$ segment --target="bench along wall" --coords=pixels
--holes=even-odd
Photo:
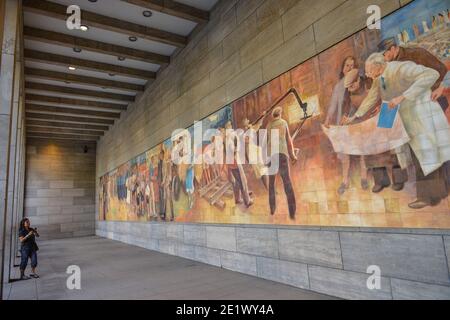
[[[157,184],[151,185],[158,195],[152,210],[148,204],[137,201],[146,188],[144,178],[163,166],[157,166],[171,148],[170,142],[157,145],[169,137],[174,129],[188,127],[195,121],[207,117],[207,125],[214,128],[226,126],[228,121],[236,128],[242,128],[244,118],[254,121],[280,97],[294,87],[310,108],[307,112],[314,117],[307,122],[294,144],[301,150],[300,161],[291,167],[296,202],[295,219],[288,215],[289,208],[282,186],[278,184],[277,209],[274,216],[270,215],[268,193],[249,167],[245,170],[255,202],[249,209],[236,203],[229,191],[224,193],[220,203],[211,206],[210,199],[201,198],[202,188],[207,191],[211,181],[200,173],[197,180],[194,207],[190,207],[188,193],[180,192],[180,198],[174,201],[174,220],[178,222],[341,226],[368,227],[447,228],[449,224],[449,203],[447,197],[436,206],[418,210],[407,207],[415,198],[415,169],[410,165],[408,172],[409,179],[402,191],[385,190],[381,195],[361,188],[359,160],[351,165],[351,186],[342,196],[336,193],[343,179],[342,166],[320,126],[326,119],[334,86],[339,82],[340,69],[347,56],[354,56],[353,67],[364,73],[364,61],[383,39],[393,36],[397,39],[401,29],[364,30],[315,57],[308,59],[363,27],[367,18],[366,9],[369,4],[362,1],[317,1],[312,4],[307,1],[221,1],[213,13],[211,21],[203,31],[195,36],[190,45],[175,58],[174,62],[100,142],[97,155],[97,178],[102,180],[98,190],[100,220],[97,226],[98,234],[134,243],[133,230],[127,235],[128,225],[150,232],[147,237],[157,237],[156,244],[142,246],[183,256],[184,238],[177,237],[177,244],[166,249],[167,230],[185,229],[187,225],[146,224],[147,221],[171,220],[170,205],[158,203],[164,193]],[[419,0],[382,21],[388,25],[417,11],[424,13],[431,29],[416,30],[417,26],[405,25],[412,33],[401,34],[402,41],[419,46],[422,38],[447,31],[448,25],[445,21],[433,26],[433,14],[448,6],[447,2],[435,1],[434,6],[427,2]],[[213,249],[225,250],[213,264],[240,271],[260,275],[253,267],[253,261],[262,260],[242,253],[232,254],[244,240],[226,237],[208,240],[208,232],[204,241],[215,241],[201,256],[215,254]],[[274,247],[291,247],[293,243],[300,246],[305,239],[307,250],[320,251],[320,243],[313,239],[331,236],[325,246],[326,250],[344,246],[342,234],[330,231],[292,232],[293,237],[287,246],[281,242],[277,227],[264,227],[258,233],[277,234]],[[412,287],[429,283],[442,286],[426,288],[448,294],[448,268],[442,233],[438,233],[433,242],[424,241],[438,255],[442,282],[411,276],[403,278],[420,282],[409,286],[408,292],[417,293]],[[290,95],[280,103],[292,131],[298,126],[302,113],[294,98]],[[332,267],[336,278],[344,275],[345,260],[341,252],[341,264],[323,264],[306,260],[294,248],[294,261],[301,261],[308,265],[308,279],[314,278],[309,269],[316,267]],[[406,250],[408,237],[405,242],[381,242],[377,250]],[[404,4],[398,1],[378,1],[386,15]],[[332,289],[340,285],[331,283],[320,288],[309,285],[310,289],[350,297]],[[236,227],[226,226],[221,229],[227,235],[237,234]],[[360,264],[354,271],[360,272],[359,280],[369,264],[364,267]],[[256,237],[247,241],[254,246],[261,240]],[[188,257],[209,262],[209,258],[198,258],[197,253]],[[415,259],[416,266],[407,265],[410,269],[424,267]],[[223,241],[232,247],[217,248]],[[357,253],[349,249],[346,259]],[[383,255],[374,255],[374,264]],[[182,185],[187,180],[180,174]],[[393,274],[402,279],[402,272]],[[130,221],[142,223],[124,223],[118,221]],[[412,234],[425,232],[409,230]],[[367,289],[364,282],[357,284]],[[362,247],[361,252],[371,252]],[[351,234],[359,234],[356,228]],[[272,259],[284,259],[275,255]]]

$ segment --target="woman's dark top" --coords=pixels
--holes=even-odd
[[[22,248],[30,249],[32,250],[36,250],[37,252],[38,248],[35,240],[35,235],[33,234],[24,241],[21,244]],[[19,230],[19,237],[26,237],[30,231],[33,231],[30,228],[27,232],[27,229],[23,228],[24,229]]]

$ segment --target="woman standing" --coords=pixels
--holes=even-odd
[[[21,253],[20,276],[20,280],[26,280],[31,278],[25,275],[25,270],[27,266],[29,257],[31,259],[31,263],[32,273],[29,275],[33,278],[39,278],[36,272],[37,263],[37,252],[39,249],[36,243],[35,238],[36,236],[39,237],[39,234],[36,229],[31,228],[29,219],[25,218],[20,222],[19,235],[19,239],[21,243]]]

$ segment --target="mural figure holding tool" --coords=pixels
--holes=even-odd
[[[268,124],[267,128],[269,135],[269,147],[271,158],[271,167],[274,162],[278,164],[279,174],[282,178],[285,192],[289,209],[289,215],[291,219],[295,219],[296,209],[296,199],[290,175],[290,165],[289,160],[297,161],[297,157],[294,150],[293,140],[290,132],[288,124],[282,117],[282,107],[275,107],[272,112],[272,121]],[[271,213],[273,216],[276,211],[276,197],[275,182],[278,174],[269,175],[269,201]],[[278,130],[278,153],[272,154],[272,149],[271,147],[273,130]]]
[[[271,162],[269,166],[273,166],[274,162],[279,169],[277,174],[273,174],[269,176],[269,201],[271,213],[273,216],[276,211],[276,197],[275,182],[278,174],[282,177],[285,192],[289,209],[289,216],[292,220],[295,219],[296,209],[296,199],[292,183],[290,172],[290,165],[289,160],[296,162],[299,150],[294,148],[294,141],[307,119],[309,118],[307,114],[307,104],[302,102],[296,90],[292,88],[283,96],[277,101],[273,105],[268,111],[271,111],[272,119],[266,128],[269,135],[268,143],[269,147],[269,153]],[[294,94],[305,116],[293,135],[291,135],[287,121],[282,118],[283,108],[278,106],[280,102],[286,98],[290,94]],[[271,130],[278,130],[278,136],[278,144],[278,153],[274,153],[272,149],[272,137],[273,131]]]

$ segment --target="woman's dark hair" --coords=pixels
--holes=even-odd
[[[359,67],[359,65],[357,59],[353,56],[347,56],[343,61],[340,70],[340,79],[343,79],[344,77],[345,76],[343,71],[346,63],[349,60],[353,60],[354,64],[354,68],[358,69]]]
[[[24,230],[25,228],[25,222],[28,221],[29,223],[29,219],[27,218],[23,218],[20,223],[19,231],[20,230]]]

